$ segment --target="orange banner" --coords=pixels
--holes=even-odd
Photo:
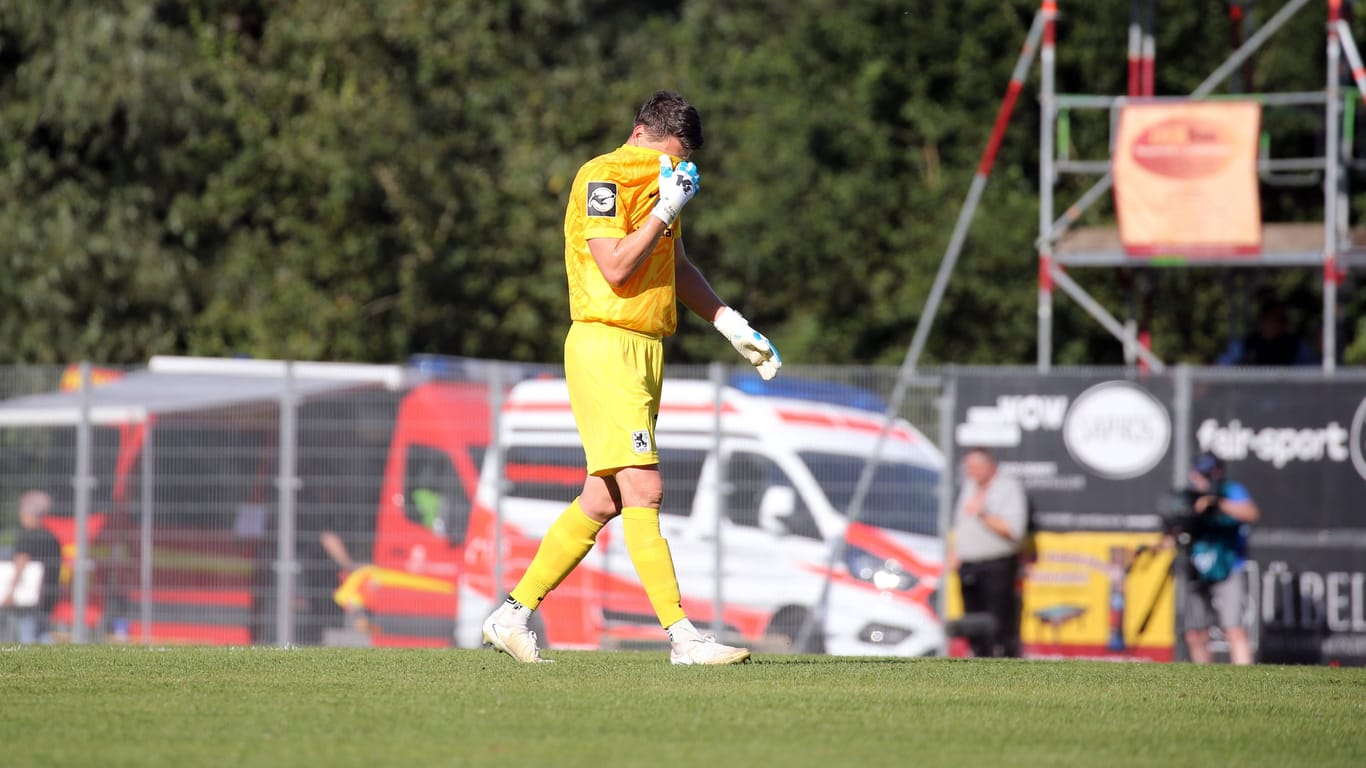
[[[1137,104],[1122,107],[1113,162],[1114,196],[1121,240],[1125,251],[1133,256],[1222,257],[1260,254],[1262,230],[1257,172],[1257,152],[1261,105],[1254,102],[1185,103]]]

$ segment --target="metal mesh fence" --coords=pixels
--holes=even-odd
[[[36,611],[49,618],[46,639],[57,642],[479,646],[482,620],[519,580],[546,532],[586,482],[585,458],[560,367],[423,357],[401,367],[172,358],[137,368],[0,368],[0,599],[25,582],[9,567],[27,534],[17,510],[25,493],[41,490],[53,504],[42,526],[60,545],[49,607],[36,604],[26,586],[0,612],[0,641],[20,638]],[[890,409],[900,371],[886,367],[787,367],[775,382],[763,382],[746,366],[669,367],[654,433],[664,487],[660,526],[671,548],[685,610],[698,626],[766,651],[907,655],[945,652],[943,553],[963,435],[1010,436],[1002,467],[1022,477],[1047,531],[1153,531],[1153,499],[1182,478],[1195,451],[1219,450],[1265,504],[1250,568],[1302,574],[1308,592],[1253,590],[1265,626],[1298,643],[1296,616],[1321,615],[1323,627],[1359,609],[1353,593],[1333,598],[1334,585],[1357,583],[1349,543],[1361,540],[1361,527],[1344,517],[1366,476],[1366,412],[1360,374],[1180,369],[1171,377],[1143,377],[1118,369],[947,369],[912,382],[898,407]],[[660,647],[666,640],[638,578],[619,521],[602,531],[593,550],[537,610],[537,633],[553,648]],[[1346,576],[1313,571],[1320,552],[1339,559]]]
[[[559,367],[423,357],[404,367],[370,367],[320,379],[319,371],[213,361],[144,368],[10,368],[0,371],[0,557],[11,558],[22,529],[16,511],[21,494],[36,489],[51,495],[53,509],[43,523],[62,543],[59,580],[49,628],[51,641],[238,644],[477,645],[477,620],[516,582],[550,521],[581,489],[586,473]],[[658,443],[666,494],[661,512],[689,614],[723,634],[790,649],[819,594],[824,569],[863,461],[876,441],[896,371],[853,367],[813,369],[765,384],[749,368],[670,367]],[[577,575],[548,602],[565,608],[544,611],[548,640],[562,646],[633,647],[664,642],[615,525]],[[867,516],[931,542],[937,535],[935,434],[915,431],[936,423],[933,391],[917,391],[889,432],[888,467],[867,505]],[[907,454],[906,438],[914,433],[920,453]],[[526,403],[536,386],[551,399]],[[0,628],[12,640],[13,621]]]

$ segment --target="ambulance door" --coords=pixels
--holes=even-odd
[[[722,593],[727,603],[738,607],[771,609],[795,603],[809,603],[818,588],[818,580],[803,564],[818,561],[823,550],[819,532],[793,478],[774,458],[746,447],[728,452],[723,473],[726,490],[718,544],[722,549]],[[680,569],[680,581],[693,590],[701,589],[714,595],[716,567],[716,516],[704,513],[690,530],[698,545]],[[710,513],[716,504],[709,498],[696,505]]]

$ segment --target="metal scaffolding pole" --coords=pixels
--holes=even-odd
[[[1038,250],[1037,367],[1042,374],[1050,369],[1053,308],[1053,280],[1054,238],[1041,236],[1049,230],[1054,214],[1055,157],[1054,130],[1057,106],[1055,80],[1056,59],[1055,38],[1057,7],[1055,0],[1043,0],[1041,11],[1044,21],[1043,45],[1041,54],[1040,143],[1040,194],[1039,225],[1041,237]]]
[[[1327,55],[1324,196],[1324,245],[1323,276],[1322,367],[1325,374],[1331,374],[1336,368],[1336,313],[1338,273],[1337,259],[1339,249],[1337,220],[1339,211],[1341,165],[1340,148],[1340,113],[1342,109],[1340,82],[1340,60],[1343,47],[1339,38],[1350,40],[1350,30],[1339,28],[1341,9],[1340,0],[1329,0],[1326,49]]]
[[[1132,334],[1109,312],[1083,289],[1058,265],[1053,264],[1051,278],[1061,289],[1116,338],[1132,340]],[[1145,345],[1131,343],[1130,347],[1140,360],[1149,366],[1154,373],[1162,373],[1165,369],[1164,363]]]
[[[1127,95],[1132,98],[1142,95],[1141,71],[1140,64],[1142,45],[1142,31],[1138,7],[1138,0],[1130,0],[1130,16],[1127,40]]]
[[[1142,36],[1140,55],[1140,67],[1142,82],[1142,90],[1141,95],[1150,97],[1155,95],[1155,0],[1146,0],[1146,6],[1144,10],[1144,28]]]

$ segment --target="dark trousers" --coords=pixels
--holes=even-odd
[[[1020,653],[1020,600],[1016,586],[1020,558],[1013,556],[983,561],[961,563],[959,569],[960,585],[965,614],[987,614],[993,619],[993,632],[975,632],[968,638],[975,657],[1018,657]]]

